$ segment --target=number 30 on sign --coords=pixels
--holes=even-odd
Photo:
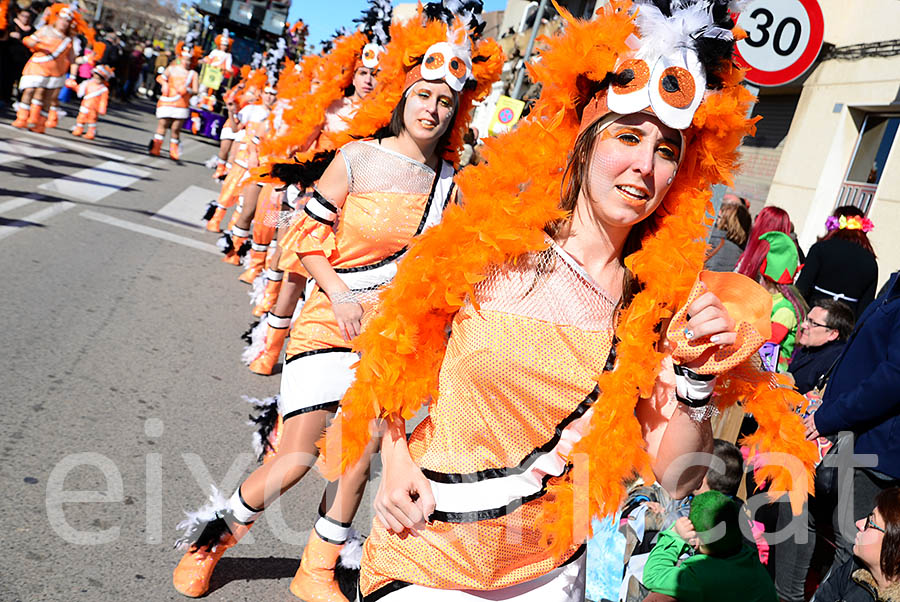
[[[738,17],[737,24],[747,32],[748,37],[736,44],[740,61],[750,68],[745,80],[760,86],[777,86],[786,84],[798,78],[815,62],[824,41],[824,18],[817,0],[752,0]]]

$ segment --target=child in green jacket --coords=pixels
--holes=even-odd
[[[657,545],[651,552],[643,573],[644,585],[652,592],[673,596],[680,602],[722,601],[739,602],[778,602],[774,586],[767,572],[758,559],[757,551],[745,543],[741,534],[738,507],[729,497],[717,491],[708,491],[693,498],[689,516],[678,519],[673,527],[660,534]]]

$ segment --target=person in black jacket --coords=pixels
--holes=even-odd
[[[878,279],[878,268],[875,253],[866,233],[872,229],[872,224],[856,206],[843,206],[837,208],[825,224],[829,232],[810,248],[802,271],[795,285],[810,305],[823,298],[830,298],[848,303],[858,318],[874,298]]]
[[[852,332],[855,319],[853,311],[844,303],[830,299],[820,299],[810,311],[805,319],[799,324],[795,350],[792,356],[788,370],[795,379],[795,386],[802,395],[819,386],[819,380],[825,377],[841,353],[847,340]]]
[[[856,522],[858,531],[853,550],[855,556],[831,570],[813,597],[811,602],[900,602],[900,488],[895,487],[881,492],[876,499],[876,506],[867,517]]]

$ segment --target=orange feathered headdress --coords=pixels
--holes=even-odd
[[[301,64],[300,85],[289,98],[280,97],[288,103],[281,117],[288,128],[282,135],[265,137],[259,153],[282,161],[292,154],[297,161],[311,158],[312,152],[308,150],[311,134],[317,131],[323,121],[326,110],[330,105],[344,96],[346,90],[352,83],[354,68],[368,40],[362,32],[336,38],[330,52],[323,57],[306,56]],[[261,167],[259,173],[265,173],[269,170]]]
[[[93,55],[92,60],[96,63],[100,62],[105,54],[106,46],[105,42],[98,41],[93,44],[92,49]]]
[[[226,29],[224,32],[220,34],[215,37],[214,42],[217,49],[223,41],[227,41],[227,49],[230,49],[234,41],[232,37],[228,33]]]
[[[68,14],[72,21],[70,28],[74,27],[76,31],[87,39],[88,45],[92,46],[95,42],[95,32],[86,22],[82,16],[72,5],[64,3],[54,3],[48,10],[46,18],[46,22],[52,26],[62,14]]]
[[[340,133],[325,135],[336,149],[354,138],[371,135],[389,123],[392,112],[399,102],[406,87],[407,74],[420,66],[426,52],[433,45],[446,41],[448,36],[447,25],[440,21],[426,20],[420,4],[417,18],[391,25],[389,42],[380,61],[376,87],[350,122],[350,128]],[[499,79],[505,58],[499,45],[492,39],[482,39],[472,44],[471,56],[474,85],[468,85],[461,91],[449,142],[444,154],[445,159],[457,164],[463,136],[467,132],[473,105],[487,96],[493,83]]]
[[[8,22],[8,14],[9,0],[0,0],[0,30],[5,30]]]
[[[474,296],[473,286],[484,278],[490,266],[511,261],[525,254],[546,249],[545,225],[565,216],[558,204],[565,167],[579,132],[583,110],[595,95],[597,85],[613,74],[620,58],[630,54],[628,38],[638,34],[630,0],[613,0],[591,21],[578,20],[560,9],[567,26],[551,38],[542,38],[540,60],[528,66],[532,80],[542,85],[542,92],[529,116],[511,132],[484,141],[483,163],[460,172],[457,182],[464,204],[447,208],[442,223],[415,239],[393,282],[382,295],[380,309],[353,344],[361,353],[355,381],[342,400],[342,409],[321,445],[329,479],[356,463],[371,437],[372,420],[384,417],[412,418],[427,399],[438,399],[438,375],[446,346],[448,325],[458,310]],[[625,258],[625,264],[644,287],[620,314],[615,332],[618,340],[616,369],[597,376],[602,394],[586,435],[576,444],[569,458],[586,458],[584,469],[570,472],[590,475],[588,483],[574,483],[568,475],[549,482],[544,544],[561,551],[587,534],[573,535],[574,519],[611,515],[624,497],[626,483],[638,475],[654,480],[635,409],[639,400],[651,395],[665,353],[658,349],[659,327],[683,306],[703,265],[712,185],[730,182],[740,160],[737,151],[743,137],[754,133],[754,121],[746,116],[755,99],[741,84],[743,72],[729,62],[717,73],[722,88],[708,95],[693,115],[679,171],[655,217],[657,228],[645,235],[641,249]],[[758,419],[759,431],[744,440],[750,448],[750,462],[765,452],[781,452],[799,460],[799,476],[784,465],[770,462],[757,465],[757,478],[769,482],[772,490],[791,491],[792,502],[805,500],[816,456],[815,445],[805,441],[803,425],[791,409],[800,396],[749,361],[719,377],[716,402],[721,408],[739,401]]]

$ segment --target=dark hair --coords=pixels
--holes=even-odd
[[[885,522],[884,527],[885,531],[881,549],[880,562],[880,568],[884,578],[891,581],[900,578],[900,487],[891,487],[880,492],[875,499],[875,505]]]
[[[814,307],[819,307],[827,312],[826,323],[827,327],[838,331],[838,340],[844,341],[848,339],[855,325],[855,315],[852,309],[846,304],[840,301],[828,298],[815,301]]]
[[[850,241],[864,248],[876,258],[876,255],[866,232],[862,230],[852,229],[836,229],[829,232],[819,240],[829,240],[835,238]],[[850,205],[836,207],[832,215],[837,218],[844,217],[865,217],[864,212],[857,207]]]
[[[581,193],[589,195],[586,173],[590,166],[590,161],[603,119],[596,121],[583,131],[576,140],[561,181],[561,187],[559,208],[567,212],[566,217],[545,224],[544,230],[552,239],[557,240],[570,227],[571,217]],[[626,257],[641,249],[644,238],[657,230],[656,213],[633,225],[626,239],[621,258],[623,264]],[[642,285],[628,268],[624,268],[622,301],[619,309],[624,309],[641,289]]]
[[[743,457],[739,449],[732,443],[719,439],[714,439],[713,456],[724,463],[724,471],[715,470],[712,466],[707,473],[706,479],[710,489],[732,497],[737,495],[739,487],[744,475],[744,466]]]
[[[404,115],[405,107],[408,96],[404,93],[400,100],[392,111],[390,121],[374,133],[372,137],[379,141],[385,138],[399,136],[406,128],[404,122]],[[441,156],[448,146],[454,129],[456,114],[459,108],[457,99],[453,113],[450,118],[450,123],[447,129],[441,137],[435,149],[435,154]]]

